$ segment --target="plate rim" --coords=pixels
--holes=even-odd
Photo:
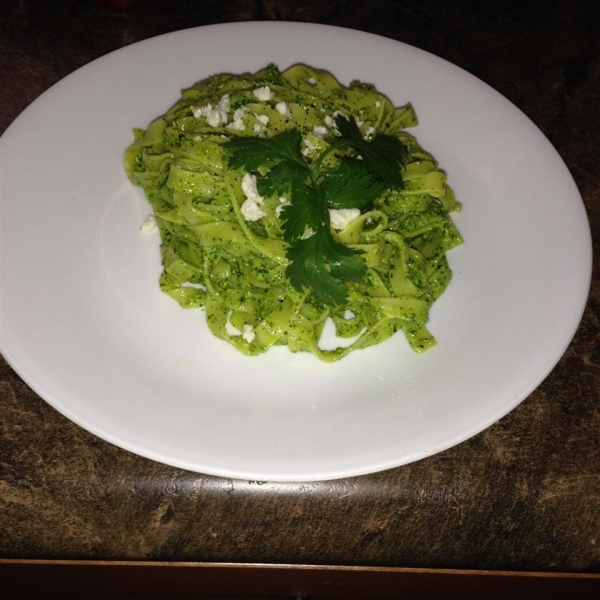
[[[22,111],[3,133],[0,139],[0,152],[7,133],[18,127],[18,122],[35,103],[42,102],[45,95],[51,90],[76,74],[91,68],[115,54],[124,52],[134,45],[139,47],[145,44],[155,44],[160,40],[199,30],[230,28],[254,29],[279,27],[283,24],[301,29],[314,28],[337,30],[389,42],[426,55],[464,73],[497,94],[526,118],[556,153],[563,164],[563,159],[538,126],[509,100],[488,84],[450,61],[426,51],[397,40],[355,29],[322,24],[291,22],[252,21],[247,22],[222,23],[188,28],[155,36],[118,49],[97,58],[69,74],[52,85]],[[521,398],[505,406],[505,411],[492,416],[487,423],[478,430],[465,437],[458,436],[437,448],[412,459],[400,462],[392,458],[384,465],[378,467],[368,466],[350,472],[322,473],[316,476],[278,476],[274,478],[266,473],[265,479],[272,481],[310,481],[357,476],[389,469],[431,456],[465,441],[483,431],[505,416],[530,395],[552,371],[571,343],[583,316],[588,300],[592,275],[592,256],[591,233],[588,219],[587,230],[589,235],[587,289],[585,293],[585,300],[580,308],[578,318],[573,315],[574,326],[570,338],[564,341],[562,349],[556,349],[557,359],[547,369]],[[258,478],[247,473],[233,469],[227,474],[221,469],[217,472],[206,469],[199,471],[193,466],[155,456],[150,451],[131,448],[104,432],[100,432],[88,423],[82,422],[77,415],[47,399],[42,383],[36,381],[34,374],[28,373],[26,368],[11,359],[10,343],[6,343],[3,335],[0,335],[0,351],[8,363],[33,391],[59,412],[78,425],[100,438],[136,454],[176,467],[217,476],[239,478]],[[583,201],[571,173],[564,165],[578,194],[585,215]]]

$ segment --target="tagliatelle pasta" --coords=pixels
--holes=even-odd
[[[325,361],[336,361],[352,351],[378,344],[401,329],[416,353],[428,349],[436,343],[426,326],[431,305],[442,293],[452,278],[445,253],[463,241],[448,213],[461,208],[432,155],[421,148],[414,137],[403,130],[418,123],[411,105],[398,108],[371,86],[355,83],[343,88],[331,74],[299,64],[281,73],[273,64],[255,74],[213,76],[183,91],[180,101],[145,130],[135,129],[135,141],[125,152],[125,167],[131,182],[144,188],[160,229],[163,270],[159,287],[186,308],[204,307],[210,331],[247,355],[258,355],[274,345],[287,345],[292,352],[308,351]],[[302,134],[299,151],[309,168],[326,156],[332,170],[348,155],[361,159],[357,152],[326,152],[340,136],[335,119],[340,115],[355,122],[366,142],[379,135],[399,138],[407,152],[401,171],[403,186],[399,189],[387,189],[365,206],[358,208],[328,209],[332,240],[355,251],[365,263],[362,279],[345,282],[345,301],[341,304],[323,302],[310,286],[291,284],[289,243],[283,238],[287,207],[294,203],[293,193],[260,195],[260,181],[273,165],[259,166],[253,172],[231,167],[231,140],[242,138],[272,139],[295,128]],[[326,351],[318,345],[326,320],[331,319],[340,338],[358,338],[348,346]]]

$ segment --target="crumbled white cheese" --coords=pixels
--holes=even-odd
[[[306,81],[312,86],[316,85],[317,82],[316,81],[313,77],[311,77]]]
[[[248,110],[244,105],[234,111],[233,116],[233,120],[227,126],[227,128],[236,131],[245,131],[245,125],[242,119],[244,117]]]
[[[335,126],[335,122],[333,118],[331,116],[327,115],[324,118],[325,125],[328,127],[333,127]]]
[[[224,94],[221,98],[217,106],[220,110],[225,112],[228,113],[230,109],[230,98],[229,94]]]
[[[241,184],[242,190],[245,196],[253,199],[260,198],[261,204],[263,200],[260,196],[257,189],[257,183],[256,176],[246,172],[243,176]]]
[[[339,110],[337,110],[333,113],[333,117],[342,116],[347,120],[349,120],[349,119],[348,115]]]
[[[360,128],[364,123],[364,121],[360,120],[359,119],[355,117],[355,121],[357,126]]]
[[[265,216],[265,213],[260,206],[263,202],[263,199],[258,192],[257,187],[256,176],[249,173],[245,173],[242,179],[241,187],[246,199],[240,208],[243,216],[248,221],[256,221]]]
[[[259,123],[255,123],[253,127],[253,131],[256,133],[260,133],[261,132],[263,128],[261,124]]]
[[[206,120],[209,125],[213,127],[219,127],[222,123],[221,116],[221,112],[215,108],[208,112],[206,116]],[[227,120],[225,117],[225,122]]]
[[[249,343],[251,343],[256,336],[256,333],[254,332],[254,328],[252,325],[248,324],[244,324],[242,334],[243,339],[247,341]]]
[[[287,103],[282,101],[275,105],[275,110],[282,115],[287,118],[291,118],[291,112]]]
[[[227,317],[225,324],[225,329],[227,334],[231,336],[241,336],[250,344],[256,336],[256,334],[254,331],[254,327],[250,324],[244,324],[241,332],[229,321],[232,311],[230,311]]]
[[[245,129],[245,125],[241,118],[237,119],[235,119],[227,125],[227,128],[236,131],[244,131]]]
[[[314,126],[313,129],[313,134],[317,137],[321,138],[328,133],[328,129],[326,127],[320,126]]]
[[[230,98],[228,94],[222,96],[217,105],[213,108],[210,103],[204,106],[192,109],[192,112],[195,118],[205,117],[209,126],[216,127],[226,124],[228,119],[228,113],[230,109],[229,102]]]
[[[303,142],[305,146],[305,147],[302,151],[303,156],[307,156],[311,151],[315,149],[315,145],[309,140],[304,138]]]
[[[140,232],[145,234],[153,231],[157,229],[157,223],[155,215],[149,215],[143,222],[140,227]]]
[[[332,227],[337,230],[341,230],[345,228],[350,222],[359,217],[361,213],[359,208],[352,208],[350,209],[329,209],[330,218]]]
[[[267,115],[261,114],[254,114],[255,118],[262,124],[266,126],[269,122],[269,118]]]
[[[268,101],[272,99],[276,94],[267,86],[263,87],[259,87],[252,91],[254,95],[259,101]]]
[[[212,104],[208,104],[200,107],[196,107],[192,109],[192,113],[195,118],[206,117],[208,113],[212,110]]]
[[[377,109],[378,108],[381,106],[381,103],[378,99],[377,101],[375,101],[374,105]]]
[[[345,320],[349,320],[354,319],[356,315],[352,311],[347,309],[344,313],[344,318]]]
[[[233,114],[233,119],[236,120],[243,118],[248,111],[248,108],[245,106],[241,106],[235,110]]]
[[[371,127],[368,128],[365,133],[365,139],[367,139],[374,135],[376,132],[376,128],[371,126]]]
[[[257,221],[263,217],[267,214],[261,209],[259,205],[255,199],[248,199],[241,205],[240,209],[243,216],[246,221]]]

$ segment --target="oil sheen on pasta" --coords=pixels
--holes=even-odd
[[[134,129],[135,140],[125,152],[125,169],[131,182],[142,187],[153,209],[160,232],[163,270],[160,280],[161,289],[186,308],[204,307],[210,331],[250,357],[264,352],[274,345],[287,345],[292,352],[307,351],[330,363],[353,351],[378,344],[402,329],[413,351],[423,352],[437,343],[426,327],[430,308],[452,279],[445,253],[463,241],[448,213],[461,208],[432,155],[421,148],[414,137],[403,130],[418,124],[411,105],[396,108],[372,86],[355,83],[345,88],[328,72],[297,64],[282,73],[272,65],[254,74],[212,76],[183,91],[179,102],[145,129]],[[402,170],[404,190],[384,192],[367,210],[333,233],[336,240],[363,251],[368,270],[363,282],[348,283],[348,304],[335,307],[319,304],[308,290],[296,291],[286,278],[286,245],[282,238],[281,205],[288,200],[277,196],[260,198],[258,218],[250,221],[242,208],[248,197],[242,189],[243,171],[228,169],[228,152],[223,145],[235,136],[272,136],[296,127],[302,132],[304,155],[309,162],[326,149],[336,135],[333,119],[337,110],[356,119],[365,138],[380,133],[398,137],[409,150],[407,164]],[[325,351],[318,346],[326,320],[331,319],[340,338],[357,338],[350,346]]]

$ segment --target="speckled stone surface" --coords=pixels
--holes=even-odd
[[[591,224],[596,262],[588,305],[575,338],[559,364],[535,392],[504,419],[467,442],[428,459],[379,474],[329,482],[294,484],[258,483],[205,476],[161,465],[123,451],[97,438],[61,416],[28,388],[4,361],[0,360],[0,557],[194,560],[598,572],[600,567],[600,279],[598,270],[600,227],[600,23],[592,2],[401,1],[362,2],[346,0],[284,2],[275,0],[139,1],[130,11],[112,12],[85,0],[0,2],[0,133],[47,87],[86,63],[114,49],[168,31],[218,22],[277,19],[318,22],[364,30],[412,44],[453,62],[496,88],[529,116],[554,144],[570,169],[583,196]]]

